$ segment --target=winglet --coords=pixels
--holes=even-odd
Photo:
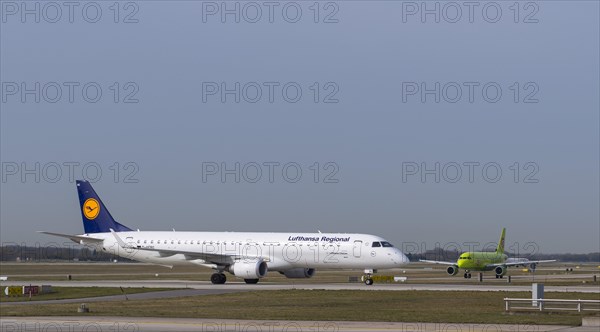
[[[115,238],[120,247],[125,248],[123,249],[130,248],[121,238],[111,227],[110,230],[111,233]]]

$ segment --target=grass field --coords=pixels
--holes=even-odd
[[[208,281],[212,273],[209,269],[193,266],[178,266],[172,269],[156,265],[137,263],[74,263],[64,262],[42,263],[9,263],[3,262],[0,266],[0,274],[14,281],[39,281],[66,280],[69,274],[73,280],[173,280]],[[538,268],[535,278],[536,282],[543,282],[547,285],[566,286],[572,285],[585,286],[600,286],[600,269],[596,264],[581,265],[579,269],[577,264],[554,263]],[[418,283],[469,284],[478,283],[476,273],[472,279],[466,280],[460,275],[450,278],[445,272],[443,266],[437,266],[420,263],[415,263],[403,269],[388,271],[382,270],[379,274],[388,275],[399,275],[408,277],[408,283]],[[347,282],[349,276],[362,276],[361,271],[317,271],[316,277],[309,279],[302,279],[302,283]],[[531,284],[531,274],[518,268],[511,268],[509,273],[514,276],[512,284],[517,285]],[[277,273],[271,273],[260,282],[294,282]],[[491,271],[485,274],[485,282],[493,283],[506,284],[506,279],[496,279]],[[598,275],[597,281],[593,282],[590,277],[574,278],[579,274],[594,274]],[[573,272],[565,273],[565,267],[575,268]]]
[[[581,324],[581,314],[576,313],[504,312],[503,297],[530,298],[531,292],[521,292],[393,291],[365,291],[282,290],[278,291],[257,291],[218,295],[208,295],[146,301],[98,302],[88,303],[92,311],[89,315],[120,316],[245,319],[284,320],[325,320],[426,322],[439,323],[476,323],[553,324],[576,325]],[[63,262],[41,263],[4,263],[0,264],[0,274],[12,281],[66,280],[68,274],[75,280],[175,280],[208,281],[212,270],[195,267],[176,267],[172,269],[154,265],[135,263],[81,263]],[[589,276],[596,273],[600,278],[600,270],[596,264],[581,265],[556,263],[538,269],[534,280],[549,285],[565,285],[598,287],[599,281],[593,282]],[[443,267],[417,263],[395,271],[380,271],[380,275],[399,275],[408,277],[407,283],[422,284],[479,284],[476,275],[467,280],[460,276],[450,277],[444,272]],[[37,316],[76,315],[77,304],[33,304],[14,306],[4,303],[0,316]],[[277,273],[270,273],[261,283],[279,282],[284,283],[346,283],[349,276],[361,276],[361,271],[318,271],[316,277],[309,279],[288,279]],[[85,288],[56,288],[57,293],[35,297],[36,300],[86,297],[121,294],[120,289],[99,287]],[[545,298],[584,299],[600,300],[600,294],[566,293],[547,293]],[[508,270],[514,277],[511,285],[527,285],[531,283],[531,275],[527,272],[517,268]],[[492,273],[486,273],[484,283],[507,285],[507,279],[495,279]],[[154,291],[161,289],[143,288],[128,288],[127,293]],[[565,267],[575,268],[573,272],[565,273]]]
[[[122,292],[120,288],[108,287],[84,287],[80,288],[74,287],[53,287],[52,293],[36,295],[31,297],[31,301],[54,300],[64,299],[81,298],[105,296],[115,295],[132,294],[149,292],[166,290],[168,289],[154,288],[123,288]],[[20,297],[8,297],[3,294],[0,297],[0,303],[30,301],[28,296]]]
[[[581,323],[581,313],[555,313],[539,312],[505,313],[503,297],[529,297],[530,293],[483,292],[389,291],[338,291],[312,290],[283,290],[246,292],[220,295],[209,295],[147,301],[129,301],[102,303],[90,303],[91,315],[141,317],[172,317],[273,320],[376,321],[428,322],[441,323],[548,324],[578,325]],[[1,316],[51,316],[76,315],[77,304],[38,305],[33,304],[17,306],[3,306]],[[600,299],[600,294],[547,293],[547,298],[581,299]]]

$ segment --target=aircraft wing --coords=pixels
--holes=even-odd
[[[247,260],[260,259],[266,262],[270,261],[268,257],[254,256],[246,256],[234,254],[219,254],[198,252],[196,251],[193,252],[177,250],[159,249],[150,248],[134,247],[129,246],[125,249],[129,249],[158,252],[162,257],[167,257],[175,255],[180,254],[185,256],[186,260],[201,260],[207,263],[221,265],[229,265],[233,264],[237,260]]]
[[[205,262],[220,265],[232,265],[236,260],[245,259],[261,259],[266,262],[268,262],[269,258],[256,256],[256,257],[233,254],[225,254],[205,253],[197,251],[188,251],[164,249],[148,248],[140,247],[128,244],[123,241],[114,230],[110,229],[117,242],[122,248],[127,249],[149,251],[158,252],[163,257],[167,257],[177,255],[184,255],[187,260],[201,260]]]
[[[449,265],[456,265],[456,262],[437,261],[425,260],[418,260],[421,262],[436,264]]]
[[[488,267],[507,266],[507,267],[514,266],[518,266],[522,265],[522,266],[534,264],[534,265],[538,264],[543,263],[555,262],[557,260],[539,260],[533,261],[527,260],[525,261],[517,261],[501,263],[490,264],[486,266]]]
[[[49,235],[61,237],[66,238],[72,240],[72,241],[80,244],[93,243],[98,243],[103,241],[103,239],[101,239],[80,235],[72,235],[57,233],[42,231],[38,231],[38,233],[41,233]]]

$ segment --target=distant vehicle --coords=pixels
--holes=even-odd
[[[397,248],[381,237],[367,234],[323,233],[283,233],[227,232],[135,231],[115,221],[88,181],[77,180],[77,186],[85,234],[79,235],[70,235],[43,231],[42,233],[67,238],[78,243],[91,246],[130,259],[171,267],[175,265],[192,265],[208,267],[215,270],[210,279],[213,284],[224,284],[226,280],[225,271],[244,280],[247,284],[254,284],[267,275],[267,271],[277,271],[289,278],[311,278],[317,269],[329,270],[352,269],[362,269],[365,274],[364,281],[368,286],[373,283],[372,275],[379,269],[397,268],[408,263],[409,259]]]
[[[438,264],[449,265],[445,271],[452,276],[457,275],[460,269],[465,269],[464,278],[471,278],[471,271],[494,271],[497,278],[503,278],[507,271],[507,267],[529,266],[530,271],[535,271],[537,264],[542,263],[553,262],[557,260],[543,260],[531,261],[526,258],[508,258],[504,251],[505,237],[506,229],[503,227],[500,239],[495,252],[465,252],[461,254],[456,262],[437,261],[425,260],[419,260],[422,262]]]

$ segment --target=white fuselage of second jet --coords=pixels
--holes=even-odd
[[[261,259],[266,262],[269,270],[281,272],[297,268],[309,268],[321,270],[342,269],[381,269],[396,268],[408,263],[408,258],[398,249],[382,238],[373,235],[363,234],[329,233],[289,233],[229,232],[197,232],[131,231],[133,232],[118,232],[118,238],[111,233],[85,234],[81,236],[105,240],[91,244],[102,250],[133,260],[169,266],[180,265],[199,265],[216,268],[233,264],[237,261]],[[119,237],[126,245],[119,244]]]

